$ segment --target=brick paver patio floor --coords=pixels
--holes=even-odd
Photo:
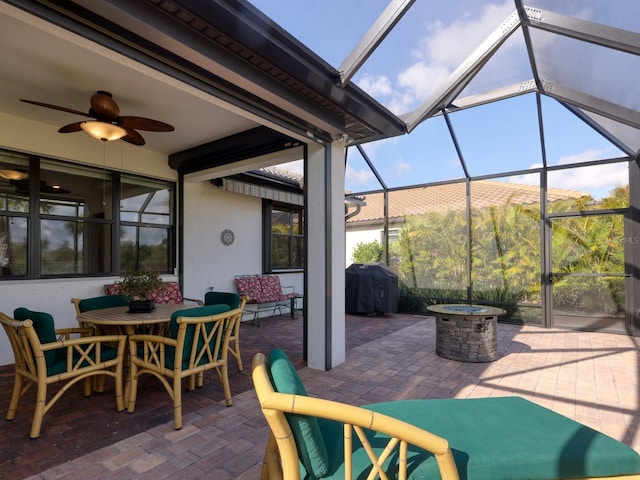
[[[441,358],[435,354],[435,322],[433,318],[394,314],[375,317],[347,316],[347,361],[326,373],[306,368],[302,360],[302,320],[283,316],[263,320],[260,327],[244,324],[241,335],[245,372],[238,372],[232,363],[229,374],[235,404],[227,408],[214,373],[207,374],[204,387],[184,394],[184,427],[178,431],[173,429],[170,399],[157,381],[149,376],[140,387],[135,413],[116,412],[111,383],[105,393],[83,398],[80,385],[65,394],[46,416],[41,437],[31,441],[28,436],[33,408],[34,391],[22,399],[16,420],[7,423],[4,419],[12,385],[12,369],[0,366],[0,478],[65,479],[258,479],[268,431],[250,384],[250,360],[257,351],[267,352],[274,347],[283,348],[295,362],[310,394],[354,404],[409,398],[477,397],[519,395],[611,435],[640,451],[639,364],[640,340],[629,336],[498,324],[498,360],[488,363],[463,363]]]

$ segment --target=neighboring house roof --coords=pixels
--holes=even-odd
[[[466,182],[459,182],[432,186],[389,191],[388,216],[390,220],[398,220],[407,215],[419,215],[433,211],[457,210],[466,208]],[[470,184],[474,207],[481,208],[493,205],[501,205],[507,202],[521,204],[534,204],[540,202],[540,187],[528,185],[488,180],[479,180]],[[384,199],[383,192],[364,195],[366,204],[361,207],[361,211],[347,221],[347,225],[380,222],[384,220]],[[588,195],[587,192],[559,189],[547,189],[548,201],[555,201],[563,199],[578,198]]]
[[[263,176],[283,181],[287,181],[297,185],[298,187],[303,188],[304,182],[304,176],[294,172],[276,167],[266,167],[253,171],[255,173],[260,172]]]

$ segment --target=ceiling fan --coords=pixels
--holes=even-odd
[[[135,145],[145,145],[145,140],[136,130],[160,132],[167,132],[174,131],[174,127],[161,121],[135,116],[120,116],[120,109],[110,93],[105,91],[97,91],[90,99],[90,108],[88,113],[65,107],[24,99],[20,99],[20,101],[35,105],[84,116],[95,120],[75,122],[61,127],[57,132],[64,133],[70,133],[84,130],[94,137],[104,141],[120,139]]]

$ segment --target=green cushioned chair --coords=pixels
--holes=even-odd
[[[401,400],[358,407],[332,401],[309,397],[295,369],[284,352],[275,349],[267,360],[261,353],[254,356],[253,381],[262,410],[271,430],[263,465],[262,479],[350,479],[383,478],[396,479],[541,480],[609,478],[640,480],[640,455],[627,445],[584,425],[520,397],[501,397],[466,399]]]
[[[226,304],[231,309],[241,308],[244,309],[247,299],[234,292],[224,292],[210,291],[205,294],[204,301],[204,305]],[[243,371],[243,365],[240,350],[240,342],[239,338],[241,322],[237,322],[235,327],[231,334],[229,341],[229,353],[235,358],[238,371]]]
[[[38,312],[21,307],[14,310],[14,319],[0,312],[0,322],[9,339],[14,354],[15,364],[14,386],[7,413],[6,420],[14,420],[19,400],[33,383],[37,388],[34,415],[30,434],[31,438],[37,438],[40,434],[44,416],[60,397],[75,383],[83,381],[85,396],[91,395],[91,377],[112,376],[115,380],[116,405],[119,412],[124,409],[123,392],[123,362],[126,336],[108,335],[93,336],[90,329],[80,328],[55,329],[53,317],[45,312]],[[62,385],[49,400],[48,389],[53,383]]]
[[[115,294],[117,295],[106,295],[84,299],[72,298],[70,302],[74,304],[76,310],[76,314],[78,314],[89,311],[100,309],[116,307],[127,306],[129,302],[125,295]],[[81,323],[81,327],[89,327],[89,325],[85,325]]]
[[[129,377],[128,412],[135,411],[138,380],[143,374],[151,374],[160,380],[173,401],[174,423],[175,430],[182,428],[182,382],[187,378],[189,391],[203,385],[203,372],[214,369],[222,385],[227,406],[233,405],[228,379],[227,360],[230,334],[242,316],[242,308],[231,309],[225,303],[179,310],[172,315],[169,327],[169,336],[138,334],[129,336],[130,362]]]

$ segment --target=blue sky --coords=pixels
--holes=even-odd
[[[471,0],[459,2],[418,0],[352,80],[397,115],[413,111],[516,9],[512,0],[497,1]],[[542,163],[535,95],[528,95],[454,113],[450,117],[466,164],[472,176],[511,172],[537,167]],[[388,4],[388,0],[250,0],[253,4],[334,67],[338,67]],[[426,183],[464,177],[457,154],[443,118],[437,117],[424,122],[408,135],[367,144],[362,147],[389,187]],[[550,166],[624,156],[619,150],[554,100],[542,97],[547,160]],[[463,96],[531,79],[532,75],[522,36],[519,31],[508,40],[467,88]],[[577,171],[557,172],[549,177],[555,187],[589,192],[596,197],[601,197],[617,186],[628,183],[626,165],[616,167],[606,165]],[[617,20],[610,23],[623,28],[628,15],[600,0],[582,2],[531,0],[529,4],[584,18],[603,20],[605,11]],[[355,149],[350,149],[346,174],[346,189],[357,192],[381,188]],[[521,183],[539,182],[531,176],[510,175],[503,180]],[[539,38],[543,48],[546,38]]]

